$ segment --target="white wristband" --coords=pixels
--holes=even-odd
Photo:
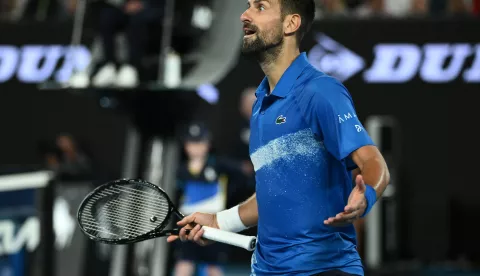
[[[216,214],[217,222],[218,225],[220,230],[222,230],[237,233],[249,228],[245,226],[241,220],[239,213],[239,205],[235,206],[230,209],[219,212]]]

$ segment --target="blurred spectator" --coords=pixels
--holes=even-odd
[[[130,88],[137,86],[139,82],[139,71],[141,68],[141,63],[148,47],[149,30],[154,26],[160,26],[164,0],[127,0],[124,4],[116,6],[107,4],[100,12],[99,33],[102,39],[102,43],[105,59],[102,63],[104,64],[93,78],[93,85],[99,87],[107,87],[113,85]],[[118,64],[116,57],[115,37],[121,30],[125,32],[128,45],[128,56],[125,64]]]
[[[412,0],[411,10],[411,14],[414,15],[424,15],[429,13],[429,1],[427,0]]]
[[[316,8],[316,17],[317,19],[329,16],[346,15],[347,10],[345,4],[343,0],[315,0]]]
[[[461,15],[470,14],[472,11],[472,0],[450,0],[448,1],[449,7],[449,13],[453,15]]]
[[[39,144],[38,149],[40,154],[42,158],[43,166],[48,167],[46,168],[51,169],[55,170],[59,167],[61,155],[60,151],[54,142],[48,141],[40,141]]]
[[[412,12],[413,8],[414,2],[419,2],[416,0],[384,0],[384,5],[385,13],[390,16],[399,17],[403,17],[407,16]]]
[[[354,14],[355,15],[362,18],[367,17],[378,16],[382,16],[387,15],[387,13],[385,9],[385,4],[384,0],[364,0],[362,4],[355,9]]]
[[[179,206],[179,210],[187,216],[195,211],[214,213],[226,209],[226,186],[228,177],[238,174],[241,169],[241,165],[237,162],[215,156],[211,150],[211,134],[203,122],[189,124],[183,137],[186,161],[179,166],[177,176],[179,184],[178,189],[178,193],[181,197]],[[176,245],[176,256],[177,262],[175,266],[175,275],[180,276],[193,276],[197,264],[203,266],[197,270],[205,269],[207,275],[212,276],[223,275],[220,265],[226,261],[228,247],[220,243],[216,243],[207,247],[202,247],[194,243],[186,243],[178,242]]]
[[[51,20],[67,19],[72,18],[75,12],[77,5],[78,0],[17,0],[18,6],[17,13],[25,19],[40,21]]]
[[[17,20],[22,16],[27,0],[4,0],[0,1],[0,19],[3,20],[13,21]]]
[[[74,181],[81,180],[92,180],[93,174],[92,166],[90,160],[84,152],[80,148],[75,140],[71,135],[65,134],[61,134],[53,141],[41,141],[38,148],[43,160],[44,166],[51,170],[56,171],[60,180]]]
[[[256,88],[250,87],[244,90],[241,95],[239,110],[242,117],[242,126],[240,134],[240,145],[236,148],[238,153],[235,155],[243,160],[249,160],[249,149],[250,127],[250,119],[252,112],[253,105],[256,100],[255,91],[256,93]]]
[[[54,165],[53,168],[57,170],[61,179],[64,180],[91,180],[92,176],[92,168],[90,160],[82,150],[78,146],[76,142],[72,136],[67,134],[62,134],[57,137],[56,141],[56,145],[60,153],[59,160],[58,164]]]
[[[316,0],[317,10],[317,19],[332,16],[353,16],[363,18],[367,18],[373,16],[406,17],[414,15],[439,15],[452,14],[457,15],[478,14],[480,7],[480,0]]]
[[[252,112],[253,105],[256,100],[255,91],[256,93],[256,87],[248,87],[242,92],[239,105],[239,111],[242,117],[241,127],[237,141],[237,143],[234,148],[235,149],[234,156],[235,159],[241,160],[242,163],[243,177],[232,179],[232,181],[238,189],[232,195],[232,201],[228,204],[233,206],[239,203],[254,192],[255,186],[255,180],[253,166],[250,159],[249,147],[250,129],[250,119]]]

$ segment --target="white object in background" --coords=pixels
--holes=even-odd
[[[412,6],[412,1],[410,0],[386,0],[385,3],[385,10],[388,15],[391,15],[397,17],[402,17],[407,15],[411,12]]]
[[[54,230],[56,238],[55,243],[57,250],[63,249],[70,245],[75,231],[75,226],[76,222],[74,218],[70,215],[70,207],[67,201],[63,197],[59,197],[55,200],[53,214],[53,218]]]
[[[164,85],[168,88],[173,88],[178,87],[181,83],[181,58],[176,52],[172,51],[170,51],[167,55],[165,60],[164,81]]]
[[[384,193],[382,198],[376,202],[365,220],[365,262],[368,268],[373,269],[377,269],[381,267],[384,262],[382,252],[385,245],[384,238],[385,234],[382,230],[385,222],[382,216],[383,208],[383,198],[395,196],[395,191],[392,187],[396,180],[392,178]],[[365,123],[365,128],[370,135],[373,141],[380,150],[383,151],[383,146],[386,141],[383,141],[382,130],[383,127],[387,127],[394,130],[397,126],[395,118],[391,116],[369,116]]]
[[[0,192],[10,191],[14,191],[26,189],[30,189],[43,188],[47,186],[49,181],[53,178],[53,172],[49,171],[38,171],[36,172],[24,173],[8,175],[4,175],[0,176]]]
[[[74,88],[85,88],[89,86],[90,84],[90,78],[87,72],[85,71],[81,71],[83,72],[77,72],[72,75],[68,82],[71,87]]]
[[[133,88],[139,85],[139,79],[138,72],[136,68],[130,65],[123,65],[119,70],[115,82],[117,87],[126,88]]]
[[[209,29],[211,27],[213,19],[213,14],[211,9],[205,6],[196,6],[194,9],[192,19],[192,25],[200,29],[205,30]]]
[[[107,64],[103,66],[93,78],[92,81],[93,86],[98,87],[106,87],[113,86],[115,83],[117,76],[117,71],[115,65],[112,63],[107,63]]]

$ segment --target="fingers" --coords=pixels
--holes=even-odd
[[[347,213],[351,213],[359,209],[355,207],[357,206],[349,205],[348,205],[344,208],[344,212]]]
[[[191,229],[184,228],[180,229],[178,237],[174,235],[167,237],[167,242],[173,242],[179,239],[183,242],[190,241],[196,242],[198,244],[202,246],[208,245],[208,242],[204,239],[202,238],[204,233],[204,230],[203,230],[201,225],[197,225]]]
[[[195,218],[194,214],[190,215],[185,217],[181,220],[177,222],[177,225],[180,226],[185,226],[189,224],[194,223],[195,219]]]
[[[197,238],[197,240],[202,237],[204,231],[202,230],[202,226],[198,224],[193,227],[194,228],[188,229],[187,230],[187,227],[182,228],[179,232],[179,237],[181,241],[196,241],[195,238]]]
[[[190,235],[193,239],[192,233],[195,230],[195,227],[193,227],[195,224],[195,218],[194,214],[193,214],[183,218],[183,219],[177,222],[177,225],[182,227],[179,232],[179,239],[183,242],[192,239],[189,239]],[[189,230],[188,234],[187,230]],[[193,233],[194,235],[196,232]]]
[[[354,222],[352,221],[360,217],[358,210],[350,213],[342,213],[337,215],[336,218],[338,220],[340,220],[348,222]]]
[[[359,198],[358,196],[351,199],[345,207],[344,210],[345,213],[351,213],[360,210],[365,207],[364,197],[363,195]]]
[[[200,231],[202,226],[197,224],[193,229],[191,229],[188,235],[188,239],[189,241],[193,241],[196,234]]]
[[[210,214],[195,213],[185,217],[176,224],[181,227],[182,227],[179,232],[178,238],[183,242],[188,241],[193,241],[201,245],[206,245],[209,243],[204,239],[202,238],[204,231],[202,228],[202,225],[208,225],[212,223],[208,221],[212,219]],[[169,239],[173,241],[177,239],[173,238],[173,237]]]
[[[347,213],[349,213],[364,209],[365,209],[366,205],[366,201],[365,197],[364,192],[360,191],[360,193],[356,193],[354,190],[350,196],[347,206],[345,206],[344,211]],[[364,186],[366,185],[361,183],[358,185],[362,185]],[[365,186],[363,189],[367,190],[366,189]],[[360,187],[359,190],[361,189]]]
[[[363,179],[363,177],[360,173],[359,175],[357,175],[355,180],[357,188],[360,190],[358,191],[365,192],[366,190],[366,188],[365,183]]]
[[[334,223],[330,223],[329,226],[334,227],[343,227],[353,224],[350,222],[332,222]]]
[[[357,211],[349,212],[345,212],[337,214],[335,217],[331,217],[326,220],[324,220],[324,224],[334,226],[341,226],[346,225],[351,223],[360,217],[360,210],[355,210]]]
[[[362,209],[362,205],[361,202],[358,202],[354,204],[348,204],[344,209],[344,213],[350,213],[358,211]]]
[[[187,241],[188,239],[187,228],[184,227],[180,229],[179,233],[179,237],[182,242]],[[188,230],[191,231],[189,228]]]
[[[173,235],[168,237],[167,238],[167,242],[170,243],[175,241],[180,238],[178,237],[180,236]]]
[[[194,239],[193,240],[198,244],[202,246],[203,246],[207,245],[207,241],[202,238],[204,233],[204,230],[202,229],[200,229],[194,237]]]

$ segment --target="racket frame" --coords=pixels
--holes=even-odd
[[[90,239],[94,241],[110,244],[130,244],[160,237],[178,234],[179,229],[163,230],[170,222],[173,213],[181,219],[185,216],[178,211],[166,192],[158,186],[156,185],[141,179],[118,179],[104,184],[96,188],[86,196],[79,206],[77,213],[77,221],[83,233]],[[81,219],[85,206],[93,196],[110,187],[116,185],[129,185],[131,184],[139,184],[149,186],[160,192],[165,198],[168,204],[168,212],[163,222],[154,229],[142,235],[128,239],[123,238],[121,239],[114,239],[100,238],[97,236],[91,234],[82,226]]]

